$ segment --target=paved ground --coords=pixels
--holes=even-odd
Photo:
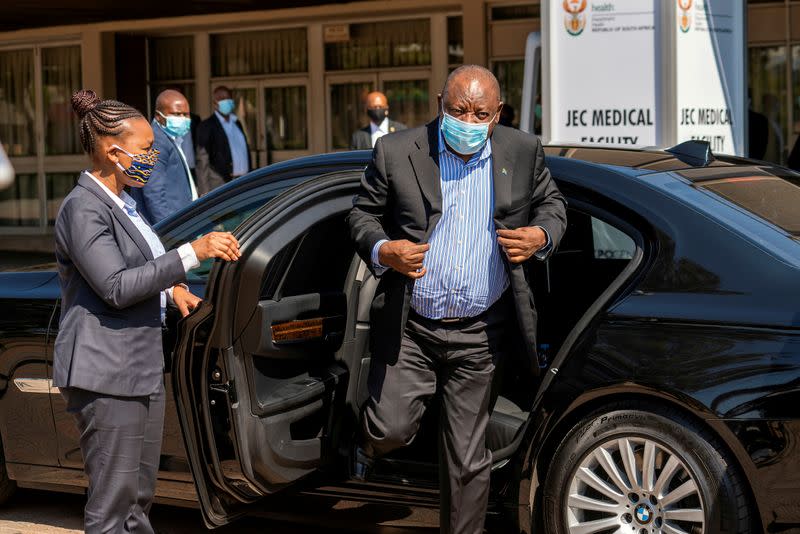
[[[343,503],[335,507],[334,512],[340,516],[336,522],[337,528],[326,528],[324,524],[300,525],[254,517],[244,518],[226,527],[212,531],[206,531],[198,510],[155,504],[151,514],[151,520],[158,534],[190,534],[206,532],[216,534],[301,534],[352,534],[356,532],[367,534],[433,534],[437,529],[377,526],[371,527],[367,525],[381,523],[385,519],[392,520],[392,511],[377,510],[369,505]],[[82,509],[85,501],[82,495],[63,494],[24,490],[20,490],[9,503],[0,508],[0,534],[82,534]],[[359,524],[351,527],[341,526],[347,524],[347,517],[359,517]],[[433,517],[408,519],[417,524],[432,519],[436,521],[434,512]],[[308,518],[313,520],[313,514]]]

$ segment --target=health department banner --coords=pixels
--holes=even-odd
[[[656,142],[655,43],[655,9],[654,0],[620,0],[595,2],[584,0],[543,0],[544,25],[543,53],[546,63],[543,81],[544,137],[550,143],[573,143],[631,147],[653,146]]]
[[[744,0],[675,0],[675,47],[676,143],[694,139],[709,141],[713,152],[745,155],[745,123],[746,103],[744,67],[745,63]]]

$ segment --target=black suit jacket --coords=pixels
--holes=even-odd
[[[369,124],[367,126],[356,131],[352,134],[351,143],[351,149],[357,150],[362,149],[366,149],[370,150],[373,148],[371,138],[371,128]],[[389,134],[408,129],[404,124],[391,120],[388,121]]]
[[[199,125],[197,135],[196,168],[198,193],[202,195],[226,183],[232,179],[233,163],[228,140],[222,125],[215,112]],[[236,125],[244,135],[247,144],[247,136],[239,120],[237,120]],[[248,166],[251,171],[253,166],[250,156],[250,148],[248,143]]]
[[[442,203],[439,166],[438,119],[423,127],[403,131],[379,139],[373,153],[373,159],[364,172],[361,190],[348,217],[348,223],[359,254],[372,270],[371,254],[373,248],[380,239],[407,239],[415,243],[426,243],[441,217]],[[538,225],[546,229],[556,249],[566,228],[566,202],[544,165],[544,152],[538,137],[510,128],[496,125],[492,139],[492,159],[494,186],[494,220],[496,227],[504,229]],[[407,318],[414,281],[390,269],[381,278],[372,304],[371,315],[371,340],[373,355],[392,361],[396,360]],[[533,372],[538,373],[536,354],[537,314],[523,264],[512,264],[506,260],[522,347]]]

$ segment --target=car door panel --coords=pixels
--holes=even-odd
[[[332,422],[343,404],[350,371],[335,357],[345,338],[348,308],[344,285],[354,255],[344,219],[358,185],[358,174],[352,172],[315,179],[279,196],[257,212],[235,232],[243,254],[236,264],[217,263],[210,273],[205,302],[179,326],[178,343],[173,364],[175,398],[205,519],[209,526],[222,525],[247,509],[247,505],[305,478],[324,464],[332,447]]]

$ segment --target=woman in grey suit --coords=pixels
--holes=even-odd
[[[166,304],[171,301],[185,316],[200,302],[183,283],[187,271],[204,259],[213,257],[235,262],[240,256],[237,240],[229,233],[214,232],[167,253],[147,222],[138,214],[134,200],[124,191],[125,187],[145,187],[159,154],[153,147],[154,134],[148,121],[134,108],[113,100],[100,100],[94,92],[84,90],[74,93],[71,103],[80,120],[80,140],[91,161],[91,169],[82,173],[77,184],[61,204],[55,227],[56,252],[62,295],[60,325],[55,345],[53,380],[66,401],[68,411],[74,415],[80,435],[80,443],[89,484],[85,516],[86,533],[153,532],[148,516],[154,494],[159,462],[164,416],[163,355],[161,332]]]

